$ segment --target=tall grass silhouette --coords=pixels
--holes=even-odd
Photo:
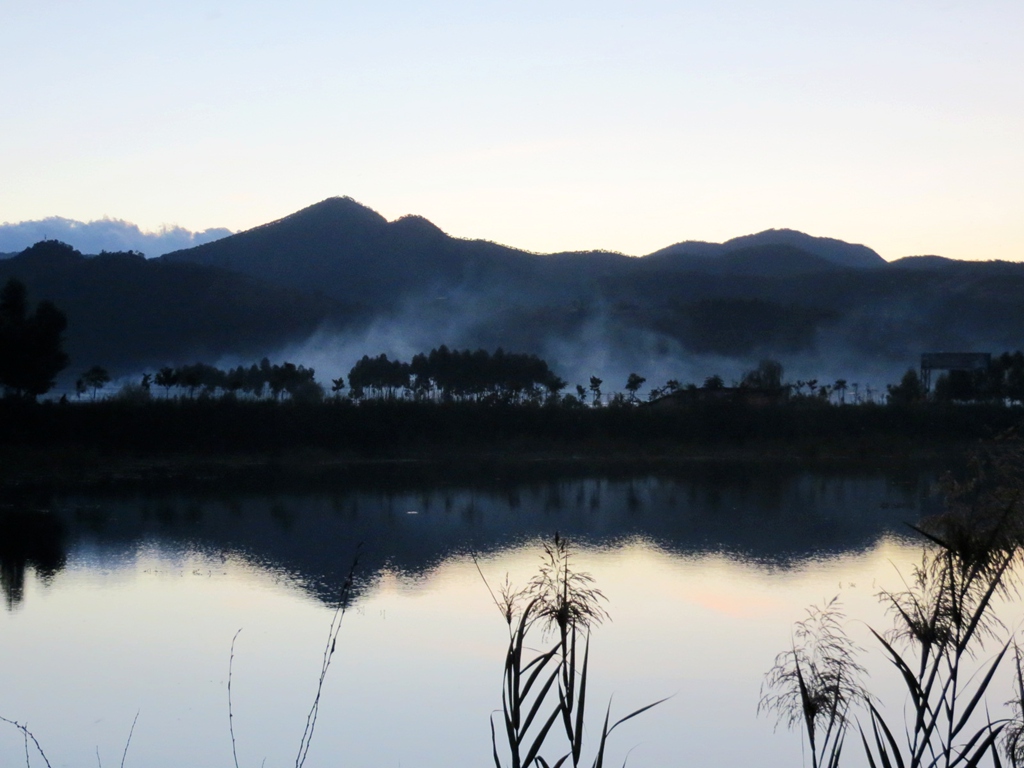
[[[855,659],[859,649],[846,635],[838,598],[834,598],[824,606],[808,608],[808,617],[795,625],[793,648],[778,655],[775,664],[766,677],[758,711],[773,712],[789,727],[801,726],[806,736],[813,768],[834,768],[838,766],[850,720],[851,708],[859,702],[868,700],[869,695],[861,682],[865,670]]]
[[[808,620],[797,625],[793,650],[781,655],[767,676],[759,709],[776,712],[788,726],[801,728],[815,767],[837,768],[844,738],[854,706],[864,715],[857,722],[864,754],[871,768],[975,768],[986,761],[999,768],[1005,756],[1014,767],[1024,763],[1024,674],[1020,649],[1016,653],[1017,700],[1010,702],[1012,717],[994,717],[987,695],[1015,640],[996,614],[998,602],[1017,596],[1024,533],[1024,457],[1019,440],[1005,440],[971,460],[970,480],[945,482],[945,512],[912,527],[925,541],[921,562],[904,582],[904,589],[878,594],[894,623],[888,631],[869,630],[897,674],[909,701],[904,718],[894,717],[860,685],[855,645],[846,637],[835,602],[812,611]],[[990,643],[996,646],[988,659],[980,656]]]
[[[507,578],[496,595],[480,570],[480,574],[508,626],[509,638],[503,667],[501,725],[502,736],[491,717],[492,756],[496,768],[506,768],[501,759],[504,751],[509,768],[559,768],[565,764],[577,768],[583,760],[591,630],[609,616],[603,606],[606,599],[589,574],[573,568],[569,542],[556,533],[552,541],[544,543],[541,563],[535,576],[523,588],[515,589]],[[608,737],[620,725],[666,700],[662,699],[630,712],[612,723],[609,701],[592,763],[593,768],[604,766]],[[540,753],[545,749],[559,753],[555,759]]]

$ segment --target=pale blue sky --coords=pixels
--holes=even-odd
[[[59,216],[77,219],[122,218],[149,229],[172,223],[192,229],[253,227],[332,195],[349,195],[390,217],[419,212],[455,236],[483,237],[539,251],[601,247],[639,255],[683,239],[719,240],[776,226],[868,244],[887,258],[930,252],[960,258],[1024,259],[1024,10],[1022,2],[772,1],[662,2],[345,2],[0,0],[0,222]]]

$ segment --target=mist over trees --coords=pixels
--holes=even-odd
[[[159,369],[155,375],[144,374],[141,387],[148,392],[152,385],[163,389],[165,397],[170,397],[172,391],[188,398],[221,396],[244,397],[256,400],[267,398],[277,401],[288,399],[305,402],[318,402],[324,398],[324,389],[315,379],[315,370],[288,362],[273,364],[265,357],[260,363],[223,370],[205,363],[197,363],[174,367],[166,366]]]
[[[1010,406],[1024,403],[1024,351],[1006,352],[993,357],[988,369],[943,372],[930,390],[915,368],[909,368],[899,380],[882,389],[841,378],[831,382],[816,378],[787,380],[782,362],[767,357],[729,383],[717,372],[704,377],[702,385],[672,377],[660,385],[652,381],[640,397],[648,379],[635,371],[609,389],[601,377],[591,376],[587,385],[570,386],[543,359],[533,354],[451,349],[444,345],[405,361],[382,355],[361,357],[344,376],[329,380],[332,402],[405,401],[415,403],[469,403],[515,405],[560,405],[570,407],[635,407],[648,403],[674,403],[679,406],[729,401],[751,405],[880,405],[909,406],[928,403],[987,403]],[[114,396],[123,400],[149,400],[154,387],[163,398],[203,399],[220,398],[318,403],[328,398],[327,387],[315,379],[315,369],[289,362],[274,365],[265,357],[259,363],[224,369],[202,362],[176,366],[164,366],[152,373],[144,372],[139,383],[124,383]],[[79,377],[74,388],[79,399],[90,392],[93,401],[112,379],[105,368],[96,364]]]
[[[559,362],[562,375],[575,380],[594,374],[615,380],[647,364],[646,377],[681,369],[694,378],[702,365],[728,357],[730,377],[764,357],[786,359],[791,369],[810,375],[864,379],[870,371],[877,386],[894,379],[919,353],[932,349],[1011,349],[1024,337],[1024,318],[1017,310],[1024,287],[1024,265],[908,259],[886,264],[871,248],[784,230],[772,230],[720,244],[682,243],[640,258],[605,252],[534,254],[484,241],[452,238],[423,218],[412,216],[392,221],[348,198],[328,199],[275,222],[205,245],[168,255],[165,261],[216,266],[305,291],[320,291],[355,308],[352,322],[336,334],[337,345],[351,347],[363,336],[394,339],[394,345],[372,344],[359,354],[383,351],[390,355],[447,344],[451,348],[515,349]],[[621,367],[596,368],[591,360],[621,360]]]

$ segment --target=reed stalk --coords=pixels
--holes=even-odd
[[[609,616],[603,607],[604,595],[593,586],[593,577],[572,567],[572,555],[567,541],[557,533],[552,541],[544,543],[542,561],[537,573],[524,589],[514,589],[507,578],[497,594],[492,590],[477,562],[477,569],[508,626],[509,638],[503,670],[501,716],[504,750],[500,749],[494,715],[491,719],[492,755],[495,768],[504,768],[500,752],[506,751],[509,768],[561,768],[564,764],[578,768],[583,759],[591,629]],[[603,768],[608,737],[618,726],[666,700],[662,699],[640,708],[611,723],[611,705],[609,701],[592,766]],[[555,750],[559,757],[550,759],[540,752]],[[542,644],[537,651],[531,643],[536,636]]]
[[[846,635],[843,625],[844,616],[837,596],[822,607],[809,607],[807,618],[796,624],[791,650],[779,654],[764,681],[758,712],[775,712],[779,724],[802,728],[811,758],[812,768],[838,768],[853,705],[868,698],[868,693],[860,681],[866,670],[855,660],[860,649]]]
[[[987,760],[1001,768],[1000,737],[1003,733],[1002,752],[1015,768],[1024,764],[1024,657],[1016,651],[1017,702],[1011,702],[1014,718],[992,718],[986,696],[1014,640],[995,614],[998,601],[1017,595],[1019,561],[1024,541],[1024,456],[1018,440],[1008,440],[971,460],[971,480],[961,483],[946,480],[946,509],[942,514],[911,527],[926,541],[922,559],[902,590],[879,593],[894,623],[887,633],[868,627],[903,683],[910,709],[897,721],[850,676],[864,671],[855,660],[856,647],[844,637],[834,601],[821,610],[813,609],[807,621],[798,624],[793,650],[781,654],[766,678],[759,709],[777,711],[781,722],[802,727],[814,768],[837,768],[851,713],[856,706],[864,710],[864,721],[857,723],[869,768],[975,768]],[[997,644],[991,657],[978,661],[988,641]]]

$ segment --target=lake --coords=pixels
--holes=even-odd
[[[541,543],[558,532],[573,544],[576,569],[592,574],[611,618],[592,633],[588,734],[596,739],[609,699],[614,717],[666,696],[673,698],[617,729],[607,751],[615,765],[648,766],[794,766],[801,762],[801,739],[756,713],[762,679],[809,606],[839,595],[849,619],[850,634],[865,646],[873,693],[897,695],[899,687],[868,637],[867,626],[889,626],[875,595],[884,587],[897,588],[922,551],[905,524],[939,508],[934,471],[919,469],[848,472],[711,464],[644,476],[536,476],[526,473],[448,482],[349,477],[338,483],[210,485],[47,494],[18,500],[15,509],[33,509],[25,540],[0,546],[4,609],[0,616],[0,716],[28,724],[54,766],[120,765],[132,724],[137,717],[124,765],[165,768],[233,766],[227,687],[230,664],[235,745],[241,767],[293,765],[314,695],[336,602],[358,544],[362,544],[354,594],[324,686],[307,766],[491,766],[490,716],[499,709],[507,628],[484,582],[525,584],[540,564]],[[0,765],[25,764],[25,745],[18,729],[0,723]]]

